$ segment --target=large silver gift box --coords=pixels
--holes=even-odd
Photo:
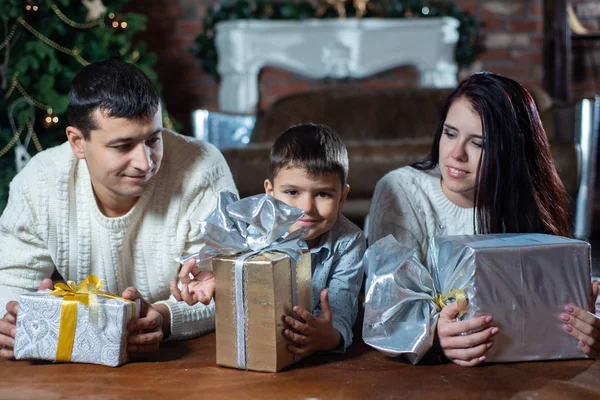
[[[492,315],[499,332],[493,339],[494,345],[486,354],[486,362],[504,362],[561,359],[587,358],[578,346],[577,340],[564,331],[560,316],[567,304],[573,304],[590,311],[591,301],[591,249],[588,243],[567,238],[540,234],[499,234],[495,235],[437,236],[430,239],[428,267],[422,266],[413,251],[400,245],[389,237],[374,245],[373,253],[365,257],[369,276],[363,336],[366,342],[392,356],[404,354],[415,364],[432,345],[440,309],[433,301],[438,294],[446,295],[456,289],[464,291],[468,301],[466,313],[461,319],[482,315]],[[394,255],[396,259],[395,267],[392,259]]]
[[[98,295],[98,315],[96,325],[90,320],[88,307],[82,303],[77,303],[77,317],[70,362],[99,364],[113,367],[127,362],[128,357],[126,350],[128,332],[126,328],[127,324],[132,318],[133,307],[131,303],[121,300],[108,298]],[[49,290],[35,293],[25,293],[20,296],[17,318],[14,354],[16,359],[34,359],[55,361],[56,357],[61,320],[63,298],[52,295]],[[139,304],[135,309],[139,310]]]

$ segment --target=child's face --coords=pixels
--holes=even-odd
[[[304,239],[310,248],[316,246],[321,235],[330,230],[336,222],[338,213],[347,197],[349,186],[342,188],[339,176],[335,174],[326,174],[308,178],[306,169],[297,167],[288,167],[280,170],[271,183],[268,178],[264,184],[266,193],[287,204],[305,211],[305,216],[293,225],[289,231],[293,231],[305,226],[310,228]]]

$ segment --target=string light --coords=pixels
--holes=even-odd
[[[72,27],[78,29],[87,29],[95,27],[99,25],[104,25],[104,18],[99,18],[93,21],[86,23],[79,23],[74,21],[70,19],[64,14],[61,11],[54,3],[50,6],[55,13],[63,22]]]
[[[126,21],[112,13],[109,14],[109,19],[113,20],[111,24],[111,26],[115,29],[123,29],[127,28],[128,24]]]
[[[14,35],[16,31],[17,27],[16,23],[15,25],[13,25],[9,34],[6,38],[5,40],[0,43],[0,50],[9,44],[10,41]]]
[[[43,42],[56,50],[57,50],[71,56],[77,60],[81,65],[85,66],[89,64],[89,62],[82,58],[79,54],[79,50],[75,48],[71,50],[56,43],[39,32],[26,22],[22,17],[18,17],[16,21],[22,25],[31,33]]]
[[[43,126],[46,128],[52,128],[56,126],[58,124],[59,120],[58,116],[52,112],[52,109],[49,109],[46,115],[43,120]]]
[[[25,8],[28,12],[29,11],[37,12],[39,8],[33,1],[27,1],[26,6],[25,4]]]
[[[19,91],[20,94],[28,100],[36,107],[40,109],[45,110],[48,112],[53,112],[51,107],[40,102],[31,97],[18,81],[18,77],[19,73],[17,71],[13,76],[11,86],[7,92],[4,97],[6,101],[12,94],[15,88]]]
[[[5,147],[0,150],[0,157],[4,156],[14,145],[17,141],[22,133],[26,125],[22,125],[7,144]]]

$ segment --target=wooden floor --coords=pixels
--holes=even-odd
[[[150,399],[195,400],[208,399],[394,399],[596,399],[600,398],[600,361],[583,360],[486,365],[475,368],[464,368],[451,364],[414,366],[396,359],[391,359],[361,343],[354,344],[346,354],[333,356],[315,355],[277,374],[249,372],[215,366],[215,335],[209,335],[189,341],[164,344],[159,353],[152,357],[116,368],[83,364],[54,364],[43,362],[15,361],[0,360],[0,399],[7,399]]]

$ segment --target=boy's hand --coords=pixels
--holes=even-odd
[[[595,309],[595,305],[599,290],[599,282],[595,280],[592,284],[592,294],[591,296],[592,312],[588,312],[572,304],[568,305],[564,308],[565,312],[559,316],[565,324],[563,329],[578,340],[578,344],[580,348],[588,357],[598,359],[600,358],[600,318],[594,315]]]
[[[190,258],[182,267],[179,274],[179,278],[182,284],[182,289],[180,290],[175,280],[170,281],[170,290],[174,297],[179,301],[184,301],[191,306],[199,302],[208,305],[213,297],[215,288],[214,273],[211,271],[202,271],[197,267],[195,258]],[[194,278],[192,281],[189,274],[192,274]]]
[[[483,362],[485,358],[484,354],[490,349],[493,344],[491,338],[498,333],[499,328],[490,325],[493,320],[491,316],[484,316],[472,318],[462,321],[455,321],[459,311],[457,303],[456,302],[445,305],[441,311],[436,330],[439,345],[443,351],[444,355],[451,361],[462,366],[474,366]],[[467,335],[463,333],[473,331],[475,332]]]
[[[298,332],[297,334],[289,329],[285,329],[283,333],[293,344],[288,345],[288,350],[294,354],[299,355],[307,355],[319,351],[325,351],[334,349],[340,343],[341,337],[340,333],[332,326],[332,313],[328,298],[328,289],[324,289],[320,294],[321,312],[319,316],[315,316],[309,312],[297,306],[292,310],[305,321],[305,324],[289,316],[283,316],[284,322]]]

